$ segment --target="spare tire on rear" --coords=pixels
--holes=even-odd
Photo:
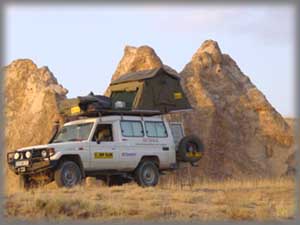
[[[197,136],[191,135],[189,136],[183,137],[179,143],[177,152],[176,157],[177,155],[177,161],[185,162],[189,162],[194,163],[198,161],[202,158],[204,150],[204,146],[202,142]]]

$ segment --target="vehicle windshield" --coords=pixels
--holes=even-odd
[[[62,127],[62,128],[57,134],[53,140],[52,143],[56,143],[74,141],[82,141],[87,140],[90,134],[91,130],[93,126],[93,123],[84,123],[82,124],[69,125]]]

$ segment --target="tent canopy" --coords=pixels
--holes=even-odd
[[[170,70],[168,70],[164,67],[159,67],[161,68],[157,68],[149,70],[145,70],[136,72],[128,73],[123,75],[118,79],[111,82],[111,85],[116,84],[127,82],[136,81],[138,81],[152,78],[159,74],[159,73],[164,72],[169,76],[171,76],[175,79],[180,79],[180,77],[176,74],[178,73],[173,72]]]
[[[184,93],[180,84],[180,77],[174,72],[164,67],[136,72],[122,75],[119,79],[112,81],[109,87],[109,91],[113,108],[116,101],[124,101],[126,110],[158,110],[163,113],[174,111],[192,109]]]

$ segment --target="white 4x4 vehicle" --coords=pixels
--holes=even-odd
[[[163,171],[176,169],[178,161],[195,162],[201,158],[203,151],[203,146],[199,139],[193,136],[184,137],[182,126],[178,123],[169,124],[162,116],[150,116],[146,117],[127,115],[110,115],[99,117],[82,119],[66,123],[48,144],[22,148],[7,154],[7,159],[9,166],[20,178],[21,184],[25,189],[34,186],[42,181],[42,183],[55,181],[59,187],[71,187],[81,182],[85,177],[90,176],[106,180],[109,184],[126,182],[134,179],[140,186],[155,186],[158,182],[159,176]]]

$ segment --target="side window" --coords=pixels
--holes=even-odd
[[[152,122],[148,121],[146,122],[145,123],[146,133],[148,137],[166,137],[168,136],[166,128],[163,122],[158,122],[154,121]]]
[[[122,136],[127,137],[143,137],[144,135],[143,126],[142,128],[142,123],[139,121],[122,121],[120,122],[121,126]]]
[[[92,141],[110,142],[113,141],[112,124],[98,124],[95,131]]]
[[[174,139],[175,144],[178,145],[181,139],[183,138],[184,134],[183,128],[181,124],[179,123],[170,123],[171,132]]]

